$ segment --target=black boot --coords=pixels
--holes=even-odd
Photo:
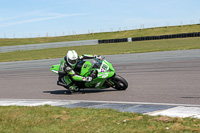
[[[66,83],[65,84],[62,80],[58,80],[57,83],[57,85],[64,86],[66,87],[67,86]]]
[[[66,86],[67,86],[63,78],[66,74],[65,72],[60,72],[59,70],[58,75],[59,77],[58,78],[57,85]]]

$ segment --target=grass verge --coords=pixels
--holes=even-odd
[[[155,117],[151,116],[125,112],[119,112],[114,110],[108,109],[96,109],[88,108],[90,109],[82,108],[70,108],[56,107],[46,106],[28,107],[9,106],[5,107],[0,107],[0,133],[19,133],[23,132],[34,133],[43,133],[47,132],[56,133],[81,132],[85,133],[86,132],[118,132],[122,133],[133,132],[163,132],[161,133],[168,132],[200,132],[200,119],[184,118],[173,118],[161,116],[157,116]]]
[[[101,39],[110,39],[123,38],[134,37],[151,36],[162,35],[173,34],[184,33],[199,32],[200,30],[200,25],[185,25],[183,26],[174,26],[166,27],[152,28],[148,28],[140,30],[131,30],[116,32],[107,32],[90,34],[74,35],[69,36],[51,37],[47,37],[31,38],[27,38],[9,39],[0,39],[0,46],[4,46],[23,45],[29,44],[48,43],[55,42],[74,41],[82,40]]]
[[[33,60],[43,59],[58,58],[65,56],[68,50],[72,50],[72,49],[76,50],[78,54],[96,54],[103,55],[116,54],[137,53],[149,52],[168,51],[177,50],[196,49],[200,49],[200,37],[195,37],[197,38],[188,38],[178,39],[158,40],[148,41],[121,43],[104,44],[85,46],[76,46],[70,47],[54,48],[38,50],[20,51],[11,52],[5,53],[0,53],[0,62],[14,61]]]

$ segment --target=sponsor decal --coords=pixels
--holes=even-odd
[[[99,83],[97,83],[95,87],[99,87],[101,83],[100,81]]]
[[[102,75],[102,78],[106,78],[108,75],[108,73],[103,73],[105,74],[99,74],[98,77],[101,77]]]

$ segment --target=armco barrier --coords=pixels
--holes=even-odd
[[[190,33],[174,34],[168,35],[152,36],[137,37],[133,37],[132,40],[133,41],[138,41],[153,40],[165,39],[180,38],[195,37],[200,37],[200,32],[193,32],[195,33]],[[99,44],[102,43],[114,43],[123,42],[127,42],[129,41],[130,43],[130,39],[126,38],[121,38],[123,39],[112,39],[102,40],[98,40]]]

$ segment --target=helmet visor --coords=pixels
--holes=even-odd
[[[68,59],[69,63],[72,63],[70,64],[75,65],[77,61],[78,60],[74,60]]]

